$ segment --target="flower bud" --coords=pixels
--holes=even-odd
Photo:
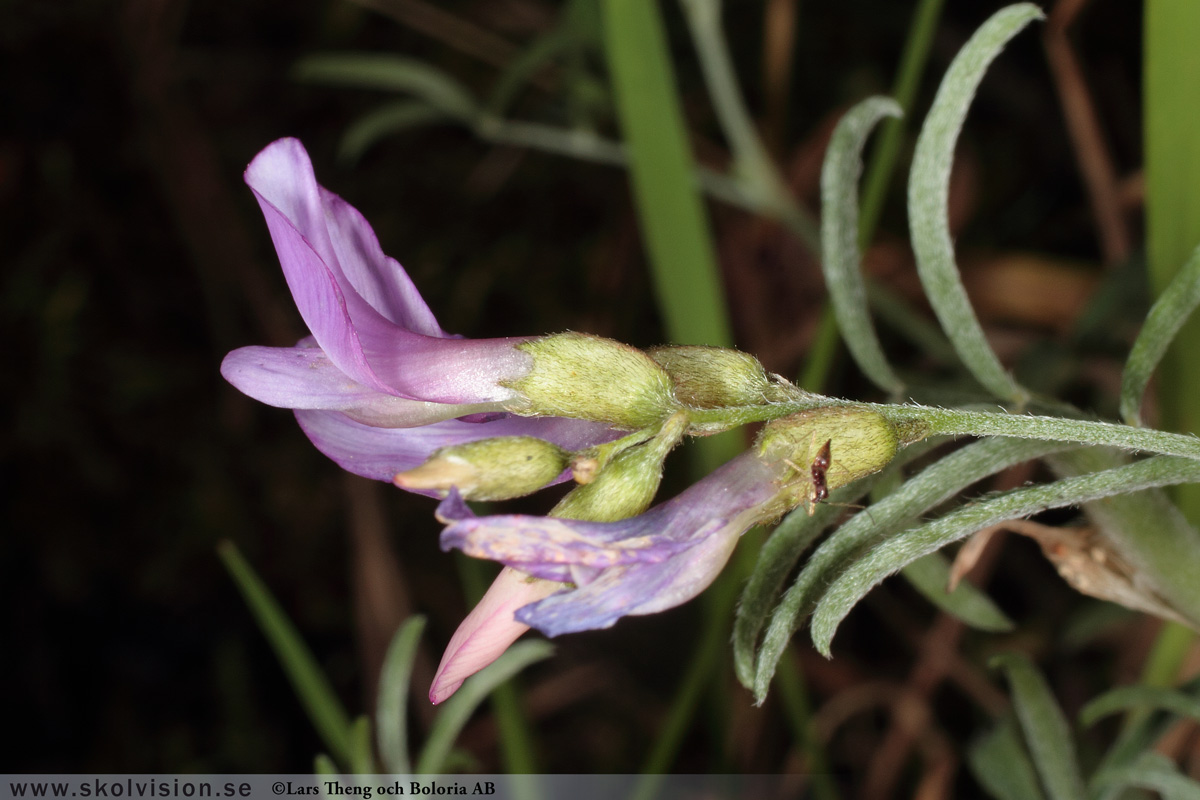
[[[647,354],[667,372],[673,381],[676,399],[687,405],[704,409],[734,406],[755,405],[792,399],[788,384],[772,379],[755,357],[734,349],[705,346],[662,346],[648,349]]]
[[[573,489],[551,511],[549,516],[602,522],[616,521],[639,514],[651,504],[661,481],[663,462],[666,456],[680,440],[687,428],[686,414],[678,413],[669,419],[657,436],[648,442],[625,449],[608,461],[590,481]]]
[[[484,439],[437,449],[421,466],[395,475],[392,482],[399,487],[410,490],[433,490],[444,493],[456,486],[463,498],[472,500],[499,501],[531,494],[545,486],[561,474],[569,462],[570,453],[545,440],[524,436],[513,436]]]
[[[658,425],[678,407],[673,395],[671,378],[648,356],[639,350],[612,340],[590,335],[569,332],[535,339],[519,344],[517,348],[531,355],[534,362],[529,374],[504,384],[520,393],[523,399],[508,403],[508,408],[515,413],[532,416],[559,416],[603,422],[626,430],[637,430]]]
[[[807,410],[771,422],[764,427],[756,446],[759,457],[769,464],[782,464],[786,474],[795,475],[799,471],[800,500],[811,503],[823,499],[822,487],[832,490],[878,471],[888,464],[898,452],[900,439],[894,426],[878,412],[862,406],[834,406]]]

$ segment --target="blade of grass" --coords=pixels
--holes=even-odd
[[[1091,785],[1094,792],[1105,791],[1118,793],[1125,789],[1136,788],[1153,791],[1170,800],[1200,800],[1200,784],[1181,774],[1171,760],[1157,752],[1144,752],[1134,763],[1126,767],[1098,772],[1093,778]]]
[[[1156,293],[1163,291],[1200,240],[1200,154],[1200,118],[1195,113],[1195,86],[1200,84],[1200,50],[1194,44],[1200,37],[1200,4],[1175,0],[1147,0],[1144,15],[1144,118],[1147,258],[1151,287]],[[1183,432],[1200,432],[1200,371],[1194,368],[1195,353],[1200,351],[1200,319],[1192,319],[1180,330],[1159,371],[1159,400],[1165,428]],[[1200,487],[1180,487],[1175,493],[1186,516],[1194,524],[1200,523]]]
[[[1106,692],[1088,703],[1079,713],[1080,723],[1089,727],[1102,718],[1111,714],[1135,708],[1167,710],[1182,716],[1188,716],[1200,721],[1200,700],[1179,690],[1143,685],[1122,686]]]
[[[987,595],[968,581],[961,581],[953,591],[946,591],[951,569],[948,560],[939,553],[932,553],[907,565],[902,571],[905,578],[928,600],[938,608],[975,628],[986,631],[999,632],[1011,630],[1015,625],[995,604]]]
[[[352,723],[350,733],[350,744],[351,748],[349,769],[352,774],[359,775],[372,775],[377,772],[372,747],[372,735],[370,719],[365,716],[360,716]]]
[[[407,620],[394,635],[387,652],[382,668],[377,702],[376,721],[378,748],[383,765],[390,774],[409,774],[411,770],[407,734],[407,709],[413,665],[426,622],[424,617],[416,616]]]
[[[784,178],[771,159],[742,97],[721,21],[721,0],[680,0],[690,31],[717,119],[733,153],[734,173],[746,192],[757,199],[762,213],[779,218],[801,241],[815,251],[819,245],[817,227],[806,211],[796,202]]]
[[[268,589],[232,542],[224,541],[218,544],[218,554],[237,586],[272,648],[315,728],[335,760],[344,765],[350,764],[353,750],[349,717],[299,634]]]
[[[1141,399],[1152,374],[1187,320],[1200,302],[1200,248],[1196,248],[1183,267],[1173,277],[1151,309],[1129,355],[1122,378],[1121,397],[1121,412],[1124,419],[1131,425],[1141,425],[1140,412]]]
[[[293,67],[293,76],[297,81],[413,94],[453,118],[464,120],[474,120],[481,114],[478,102],[462,84],[446,73],[420,60],[385,54],[330,53],[304,57]]]
[[[1193,112],[1194,100],[1192,89],[1200,79],[1200,51],[1193,45],[1200,35],[1200,4],[1151,0],[1145,3],[1143,80],[1147,258],[1151,287],[1162,291],[1200,239],[1200,196],[1194,190],[1200,180],[1200,121]],[[1159,376],[1159,404],[1164,425],[1176,431],[1200,431],[1200,372],[1191,367],[1194,354],[1200,346],[1200,320],[1193,318],[1180,329],[1166,355]],[[1144,669],[1152,684],[1168,674],[1177,674],[1194,633],[1170,624],[1163,631],[1154,651],[1158,659]],[[1180,486],[1174,494],[1185,517],[1192,526],[1200,525],[1200,486]],[[1126,722],[1137,721],[1134,714]]]
[[[1024,656],[1007,652],[994,658],[991,665],[1001,667],[1005,672],[1011,688],[1015,708],[1029,752],[1050,800],[1084,800],[1086,794],[1069,725],[1043,677]]]
[[[664,721],[660,724],[656,733],[654,744],[640,770],[640,776],[630,796],[630,800],[652,800],[659,796],[662,781],[670,769],[682,740],[687,732],[699,704],[719,662],[727,636],[727,627],[723,622],[723,615],[705,614],[718,624],[709,624],[702,635],[700,643],[691,657]],[[720,592],[720,586],[713,586],[705,595],[706,602],[723,611],[730,604],[719,599],[712,599],[713,588]]]
[[[998,800],[1044,800],[1032,761],[1012,721],[1006,719],[982,737],[971,744],[968,750],[968,763],[973,774],[990,795]]]
[[[796,384],[807,391],[817,392],[826,385],[833,367],[839,344],[838,325],[831,306],[828,301],[822,305],[816,334],[809,350],[804,368]]]
[[[905,120],[901,118],[883,122],[878,136],[872,149],[863,183],[862,201],[859,220],[860,246],[865,247],[874,234],[893,174],[905,127]],[[932,41],[945,0],[920,0],[908,33],[891,96],[906,116],[912,110],[921,75],[927,62]]]
[[[503,683],[529,665],[550,656],[555,648],[546,641],[531,640],[518,643],[511,647],[490,665],[465,681],[461,688],[447,701],[436,718],[416,764],[416,774],[438,774],[442,772],[454,742],[473,712],[495,687]]]
[[[694,167],[658,4],[641,0],[602,0],[604,47],[614,91],[618,120],[628,152],[630,176],[660,313],[669,340],[679,343],[731,346],[732,339],[715,252],[699,190],[694,178]],[[703,694],[689,691],[692,682],[704,686],[719,662],[707,643],[712,631],[726,629],[725,617],[732,603],[734,575],[729,571],[705,595],[705,633],[691,662],[696,678],[688,677],[673,700],[669,727],[659,735],[649,762],[670,763]],[[698,441],[696,465],[705,471],[730,458],[741,446],[736,435]]]
[[[955,146],[969,107],[986,69],[1008,41],[1031,21],[1044,16],[1033,4],[1023,3],[1001,9],[980,27],[951,63],[919,135],[910,174],[908,197],[911,238],[921,281],[937,317],[967,368],[984,387],[999,397],[1024,405],[1029,394],[1015,383],[990,346],[968,298],[955,261],[948,214],[949,184]]]
[[[829,768],[828,759],[814,720],[801,666],[793,651],[789,649],[785,652],[776,676],[783,707],[793,738],[807,759],[803,766],[811,781],[811,796],[816,800],[836,800],[839,796],[837,785]]]
[[[326,754],[322,753],[314,757],[314,773],[320,776],[334,778],[341,777],[334,760]]]
[[[620,127],[629,150],[631,180],[664,324],[669,337],[679,343],[729,346],[732,342],[715,255],[700,195],[692,177],[693,164],[657,3],[643,0],[604,0],[604,43],[615,92]]]
[[[348,125],[339,140],[337,158],[342,164],[353,165],[358,162],[370,147],[387,136],[414,127],[436,123],[450,118],[444,112],[421,100],[402,100],[387,104],[373,110],[356,119]]]

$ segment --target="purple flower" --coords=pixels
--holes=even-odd
[[[575,585],[517,609],[515,619],[550,636],[612,626],[622,616],[651,614],[675,607],[696,596],[714,580],[729,558],[741,534],[754,525],[774,517],[794,503],[795,489],[783,483],[777,470],[751,452],[734,459],[673,499],[639,516],[610,523],[516,515],[476,517],[453,492],[438,508],[438,518],[449,524],[440,537],[443,549],[458,548],[468,555],[495,560],[531,576]]]
[[[296,410],[297,420],[315,445],[348,471],[384,481],[423,462],[437,447],[488,437],[523,435],[544,438],[567,449],[578,449],[615,437],[606,424],[556,418],[520,418],[502,412],[519,396],[510,384],[530,374],[534,358],[516,347],[531,338],[468,340],[448,335],[442,330],[401,265],[383,253],[369,224],[352,206],[318,185],[309,157],[298,139],[282,139],[269,145],[251,162],[244,176],[262,209],[292,296],[312,335],[291,348],[247,347],[230,352],[221,365],[222,375],[239,390],[267,404]]]

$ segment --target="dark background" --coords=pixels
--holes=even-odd
[[[453,125],[422,128],[387,138],[352,167],[334,160],[339,135],[381,94],[298,84],[288,73],[298,57],[327,50],[385,51],[426,59],[484,95],[499,69],[463,52],[452,35],[424,32],[348,2],[74,2],[0,4],[0,316],[9,353],[0,372],[4,408],[0,600],[6,609],[2,713],[11,736],[0,758],[0,771],[308,771],[319,742],[214,551],[219,540],[235,541],[281,600],[353,713],[367,709],[380,647],[409,610],[430,615],[422,683],[466,608],[454,560],[438,551],[431,501],[347,478],[311,447],[288,413],[256,404],[223,383],[217,369],[224,352],[246,344],[289,345],[304,334],[241,170],[258,150],[282,135],[304,140],[322,183],[364,211],[388,252],[404,263],[446,329],[477,337],[583,329],[644,346],[662,341],[625,178],[621,170],[483,143]],[[989,325],[1001,325],[1005,352],[1079,403],[1105,411],[1129,331],[1146,308],[1139,292],[1125,293],[1098,340],[1074,335],[1087,298],[1123,273],[1137,286],[1136,252],[1121,272],[1106,271],[1037,26],[1021,35],[989,73],[963,138],[954,192],[963,264],[1026,252],[1041,269],[1016,291],[1050,302],[1049,313],[1006,301],[1003,282],[975,296]],[[526,698],[545,768],[556,771],[636,771],[654,736],[697,635],[695,604],[654,618],[624,620],[614,630],[562,639],[557,657],[525,674]],[[890,88],[913,4],[891,0],[807,0],[801,4],[785,115],[763,123],[796,192],[811,209],[829,126],[851,102]],[[786,376],[799,374],[824,294],[817,265],[789,235],[740,211],[710,204],[740,345]],[[1010,541],[994,573],[993,592],[1022,625],[1014,639],[1041,656],[1068,704],[1089,697],[1138,663],[1101,638],[1080,652],[1064,645],[1063,632],[1083,607],[1029,543]],[[905,586],[890,581],[851,618],[830,664],[797,639],[816,705],[906,681],[937,616]],[[1140,4],[1096,0],[1071,31],[1118,173],[1134,177],[1140,165]],[[677,769],[773,772],[796,767],[776,698],[758,710],[727,673],[688,738]],[[435,6],[522,48],[553,26],[561,9],[549,0],[464,0]],[[665,3],[681,89],[700,159],[721,167],[726,157],[676,5]],[[763,114],[763,2],[729,2],[724,15],[750,107]],[[919,306],[904,235],[903,179],[896,179],[869,267]],[[948,0],[914,118],[920,119],[952,54],[1000,3]],[[850,775],[867,768],[889,718],[869,708],[830,736],[834,765]],[[960,742],[988,717],[949,684],[932,694],[935,737]],[[564,120],[563,91],[529,89],[514,115],[555,124]],[[494,726],[483,712],[462,740],[485,770],[498,764]],[[840,358],[825,392],[874,400],[848,360]],[[966,634],[961,650],[977,666],[998,639]],[[888,339],[895,356],[915,370],[928,367],[901,341]],[[1126,622],[1126,643],[1145,640],[1153,623]],[[1137,232],[1136,180],[1129,221]],[[598,52],[588,62],[604,77]]]

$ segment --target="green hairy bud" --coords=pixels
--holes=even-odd
[[[662,346],[648,349],[646,353],[669,374],[674,384],[676,399],[693,408],[717,408],[735,406],[756,405],[793,399],[790,385],[780,379],[769,376],[757,359],[746,353],[733,349],[705,346]]]
[[[504,384],[519,393],[523,398],[509,405],[509,411],[528,416],[559,416],[603,422],[623,429],[634,430],[657,426],[680,406],[674,398],[671,379],[664,370],[642,351],[609,339],[571,332],[534,339],[517,346],[531,355],[534,362],[528,375]]]
[[[589,483],[575,487],[551,512],[549,516],[607,522],[615,521],[639,514],[651,504],[661,481],[663,461],[667,455],[682,438],[687,428],[687,419],[683,413],[678,413],[666,421],[660,432],[648,442],[627,448],[611,459]]]
[[[563,472],[570,460],[570,453],[549,442],[532,437],[512,436],[485,439],[438,449],[420,466],[396,475],[392,480],[399,488],[434,490],[445,494],[453,485],[466,500],[497,501],[528,495],[542,488]]]
[[[901,443],[896,428],[879,413],[868,408],[856,406],[835,406],[808,410],[773,421],[764,427],[756,445],[757,453],[766,463],[782,465],[782,474],[799,477],[797,502],[804,501],[811,505],[823,499],[829,491],[879,471],[895,457]]]

